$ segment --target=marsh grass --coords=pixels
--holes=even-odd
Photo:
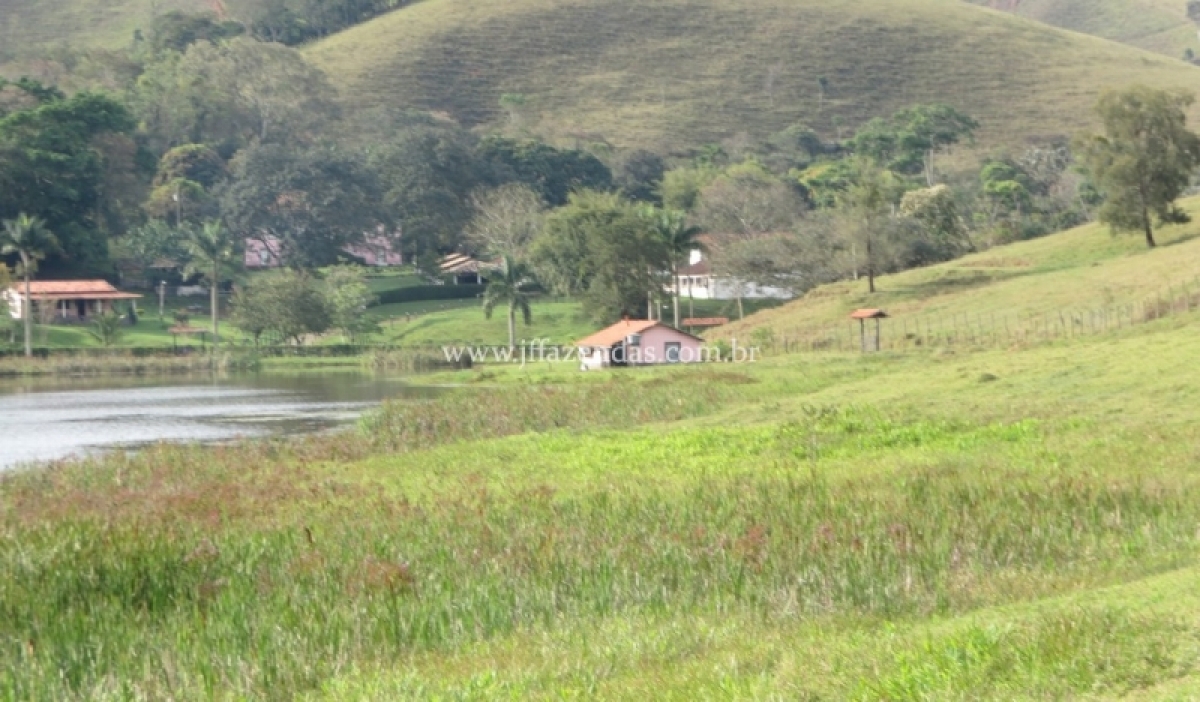
[[[561,387],[511,386],[414,405],[391,405],[363,423],[362,433],[210,448],[160,446],[143,452],[19,473],[1,482],[0,697],[7,699],[293,698],[360,666],[370,668],[416,652],[446,652],[522,632],[625,617],[738,617],[767,624],[846,616],[896,620],[951,616],[984,606],[1028,599],[1135,571],[1165,568],[1195,556],[1200,506],[1193,483],[1083,474],[1036,474],[1019,464],[1005,465],[1003,446],[1038,445],[1045,429],[1032,421],[994,424],[908,419],[861,407],[812,407],[792,424],[721,429],[706,450],[764,470],[689,478],[674,486],[636,479],[575,487],[517,477],[505,490],[471,474],[472,465],[501,463],[508,449],[484,439],[543,431],[547,448],[572,432],[698,417],[722,406],[735,384],[694,385],[662,378]],[[966,633],[915,658],[886,654],[873,687],[860,688],[863,698],[985,690],[1015,659],[1005,632]],[[1019,637],[1034,655],[1064,643],[1061,666],[1075,676],[1067,691],[1141,675],[1159,680],[1174,663],[1083,675],[1106,649],[1080,647],[1089,632],[1106,626],[1103,617],[1062,634],[1063,622],[1034,625]],[[859,457],[906,449],[923,451],[932,461],[915,472],[833,479],[823,467]],[[423,491],[391,490],[332,467],[398,450],[414,459],[397,464]],[[654,430],[611,435],[631,460],[659,461]],[[462,479],[421,472],[421,455],[458,452]],[[957,459],[963,452],[1002,456],[982,472]],[[1126,638],[1159,646],[1162,640],[1134,621]],[[587,448],[587,459],[601,472],[615,456]],[[945,677],[957,650],[983,647]]]

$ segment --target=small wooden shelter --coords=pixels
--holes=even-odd
[[[180,336],[186,337],[195,336],[199,336],[202,345],[205,343],[207,336],[210,332],[208,329],[186,325],[174,325],[167,330],[172,336],[174,348],[178,349],[179,345],[178,342]]]
[[[878,352],[881,348],[881,320],[891,317],[883,309],[859,309],[851,314],[851,318],[860,321],[860,339],[861,349],[864,353],[868,351],[868,346],[866,334],[866,320],[875,320],[874,350]]]

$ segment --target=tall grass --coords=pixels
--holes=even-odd
[[[470,403],[455,397],[425,405],[393,406],[365,423],[367,441],[351,434],[288,444],[251,444],[207,450],[171,447],[10,477],[0,484],[0,699],[294,697],[355,666],[372,667],[416,651],[441,651],[527,629],[553,629],[567,622],[632,615],[746,617],[778,622],[833,615],[896,618],[958,613],[982,605],[1028,598],[1125,572],[1164,567],[1195,556],[1200,505],[1194,484],[1063,474],[1033,476],[1020,464],[980,471],[952,451],[917,474],[834,480],[824,476],[824,461],[902,446],[963,447],[980,454],[999,441],[1038,444],[1041,434],[1025,422],[982,430],[967,423],[914,422],[854,408],[814,409],[795,425],[740,430],[766,447],[755,459],[772,465],[760,474],[689,479],[681,490],[630,480],[565,492],[543,483],[499,493],[484,482],[426,475],[419,495],[327,474],[321,462],[532,430],[622,425],[700,415],[722,404],[721,385],[683,397],[681,383],[600,383],[574,388],[502,387]],[[461,446],[462,465],[503,463],[507,453],[498,443],[478,442]],[[934,678],[910,666],[917,681],[884,673],[863,695],[878,698]],[[629,450],[657,456],[653,432],[628,438]],[[420,453],[397,468],[421,472]],[[745,451],[731,429],[727,452]],[[1053,627],[1032,638],[1051,641]]]

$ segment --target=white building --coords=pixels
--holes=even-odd
[[[754,283],[742,282],[730,277],[713,274],[710,263],[704,260],[701,252],[693,250],[688,266],[679,270],[676,281],[679,296],[685,299],[689,297],[700,300],[718,300],[722,301],[739,299],[775,299],[788,300],[795,297],[794,293],[785,289],[758,285]]]

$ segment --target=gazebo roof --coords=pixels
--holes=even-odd
[[[851,318],[859,320],[878,319],[885,319],[891,316],[885,311],[881,309],[859,309],[851,314]]]
[[[206,334],[210,332],[210,330],[204,328],[188,326],[177,325],[169,328],[168,332],[173,335],[185,335]]]

